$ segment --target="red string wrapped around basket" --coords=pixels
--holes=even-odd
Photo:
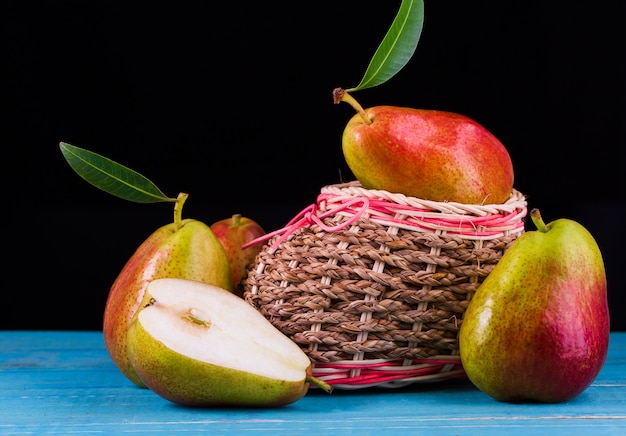
[[[465,376],[458,354],[458,331],[465,310],[474,292],[513,241],[524,232],[524,218],[527,212],[525,197],[513,189],[510,199],[502,204],[475,205],[429,201],[390,192],[364,189],[358,182],[324,186],[315,203],[298,214],[283,228],[265,235],[265,244],[244,280],[244,297],[281,331],[301,346],[313,362],[313,374],[337,388],[396,387],[418,382],[433,381]]]

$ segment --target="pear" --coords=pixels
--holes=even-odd
[[[497,400],[507,402],[534,401],[548,403],[564,402],[583,392],[594,380],[604,364],[607,355],[610,327],[605,270],[601,252],[593,237],[587,229],[575,221],[563,217],[545,225],[538,209],[533,209],[530,216],[538,230],[526,232],[514,241],[471,299],[460,326],[459,343],[461,362],[469,379],[482,391]]]
[[[234,286],[227,257],[221,244],[208,225],[200,221],[188,218],[165,225],[155,231],[142,243],[128,260],[110,288],[104,312],[103,327],[104,340],[108,353],[116,365],[127,378],[139,386],[145,387],[133,369],[128,358],[126,343],[128,327],[143,298],[148,283],[156,278],[167,277],[187,278],[212,284],[234,292]]]
[[[514,180],[514,171],[509,153],[499,139],[476,121],[466,116],[452,112],[383,105],[364,109],[345,91],[339,88],[334,91],[335,102],[345,101],[351,104],[357,111],[344,128],[342,139],[342,150],[346,163],[358,181],[367,189],[384,190],[433,201],[473,204],[502,204],[510,198]]]
[[[261,251],[264,241],[253,242],[266,234],[265,230],[253,219],[235,213],[231,217],[225,218],[217,221],[210,225],[211,229],[222,244],[228,258],[235,287],[235,293],[240,296],[243,296],[243,292],[242,281],[246,275],[248,266],[253,263],[257,254]]]
[[[312,380],[329,390],[329,385],[311,377],[312,362],[300,347],[276,328],[253,307],[232,293],[216,286],[185,279],[164,278],[152,281],[148,286],[141,309],[136,314],[128,331],[128,354],[135,370],[145,384],[158,395],[174,403],[189,406],[235,406],[276,407],[295,402],[306,394]]]

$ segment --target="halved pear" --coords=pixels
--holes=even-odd
[[[296,401],[307,393],[311,379],[311,361],[300,347],[276,328],[251,305],[227,290],[198,281],[176,278],[161,278],[149,282],[141,308],[136,314],[129,328],[127,342],[129,358],[135,370],[145,385],[163,398],[179,404],[194,406],[282,406]]]

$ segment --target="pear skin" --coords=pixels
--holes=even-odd
[[[238,214],[234,214],[230,217],[219,220],[210,225],[211,229],[222,244],[228,257],[235,288],[235,294],[243,298],[243,292],[242,281],[246,276],[248,266],[253,263],[257,255],[263,247],[263,242],[256,243],[252,245],[244,246],[246,244],[266,234],[265,230],[253,219]]]
[[[141,308],[134,317],[128,332],[128,354],[137,373],[148,387],[158,395],[177,404],[202,407],[215,406],[265,407],[278,407],[297,401],[309,391],[312,362],[299,346],[277,329],[259,312],[239,297],[218,287],[190,280],[166,278],[152,281],[148,287]]]
[[[104,340],[108,353],[116,365],[127,378],[139,386],[145,387],[144,383],[139,379],[128,358],[126,344],[128,327],[143,298],[147,286],[152,280],[163,277],[187,278],[215,285],[234,292],[234,286],[227,257],[221,244],[208,226],[200,221],[192,219],[184,219],[177,231],[174,222],[163,226],[150,235],[137,249],[127,262],[110,288],[104,312],[103,327]]]
[[[610,325],[605,270],[601,252],[593,237],[580,223],[563,218],[544,225],[538,210],[534,209],[530,214],[538,230],[526,232],[515,240],[477,290],[466,311],[460,328],[459,341],[461,361],[468,377],[478,388],[497,400],[507,402],[533,401],[551,403],[567,401],[584,391],[594,380],[604,364],[607,355]]]
[[[347,124],[342,135],[342,148],[346,163],[359,182],[367,189],[384,190],[433,201],[472,204],[501,204],[510,198],[514,180],[513,166],[509,153],[499,139],[477,122],[463,115],[442,111],[390,106],[374,106],[354,115]]]

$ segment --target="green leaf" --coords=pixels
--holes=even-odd
[[[356,87],[345,90],[349,92],[373,87],[386,82],[405,66],[415,52],[423,28],[424,14],[424,5],[423,0],[403,0],[396,16],[390,28],[375,53],[360,83]]]
[[[176,198],[169,198],[153,183],[144,176],[101,155],[66,143],[62,142],[59,145],[62,153],[68,163],[77,174],[92,185],[106,192],[123,199],[139,203],[176,202]]]

